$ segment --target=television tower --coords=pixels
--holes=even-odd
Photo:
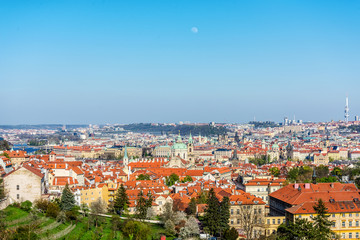
[[[346,97],[346,102],[344,114],[346,124],[347,123],[349,118],[349,106],[348,97]]]

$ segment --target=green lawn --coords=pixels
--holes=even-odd
[[[14,207],[7,207],[4,211],[6,215],[5,221],[11,221],[19,219],[27,216],[29,213],[18,208]]]
[[[80,240],[94,239],[94,237],[99,237],[96,239],[106,240],[110,239],[129,240],[128,238],[123,236],[123,234],[118,230],[113,237],[111,218],[104,218],[104,221],[98,229],[92,227],[88,231],[88,217],[83,218],[79,215],[79,221],[76,225],[72,232],[60,239],[65,240],[75,240],[82,239]],[[24,221],[13,224],[9,227],[17,228],[16,227],[28,224],[33,220],[25,218],[29,215],[29,213],[18,208],[14,207],[7,207],[4,211],[6,215],[5,221],[9,222],[20,219],[24,219]],[[151,236],[149,236],[149,240],[155,237],[155,239],[160,238],[161,235],[165,233],[165,229],[162,225],[154,224],[149,224],[151,231]],[[61,231],[67,228],[71,223],[67,222],[56,227],[57,228],[50,229],[42,233],[37,233],[40,238],[44,237],[48,237]],[[43,219],[38,228],[39,229],[43,228],[55,222],[57,220],[50,218],[44,218],[44,214],[39,214],[39,219]],[[167,237],[167,240],[172,239],[174,237]]]

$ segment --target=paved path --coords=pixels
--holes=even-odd
[[[139,219],[134,219],[132,220],[143,222],[145,222],[157,224],[165,224],[162,221],[158,220],[151,220],[143,219],[145,220]],[[96,215],[110,218],[114,215],[101,214],[98,214]],[[130,219],[132,218],[126,217],[119,217],[122,219]],[[84,212],[80,211],[78,212],[82,213]],[[88,213],[91,214],[93,213]]]

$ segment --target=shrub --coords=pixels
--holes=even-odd
[[[20,206],[21,206],[20,208],[25,211],[29,212],[31,210],[32,204],[29,200],[22,202]]]
[[[49,201],[45,199],[41,199],[37,200],[33,203],[35,203],[35,208],[36,208],[42,212],[42,213],[46,213],[49,203]]]
[[[140,240],[147,239],[151,232],[151,231],[148,225],[144,223],[135,221],[128,221],[125,225],[122,230],[125,236],[135,240]]]
[[[58,214],[59,214],[60,210],[59,206],[54,202],[50,202],[48,205],[46,212],[46,216],[49,217],[53,218],[57,218]]]
[[[65,222],[67,217],[64,211],[63,211],[59,212],[59,213],[56,219],[58,222],[64,223]]]

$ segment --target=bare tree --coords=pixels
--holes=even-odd
[[[255,206],[251,205],[243,205],[241,206],[240,207],[240,214],[238,219],[239,219],[240,224],[243,231],[246,236],[246,239],[254,239],[260,237],[261,233],[260,231],[263,224],[264,223],[262,210],[256,204]]]

